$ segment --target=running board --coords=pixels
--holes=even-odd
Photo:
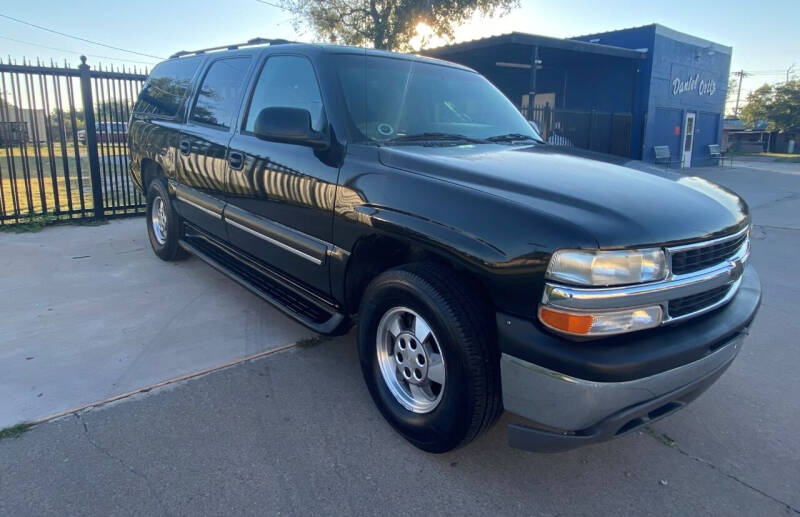
[[[323,334],[341,334],[349,328],[347,318],[332,305],[299,287],[292,284],[248,257],[190,225],[186,225],[185,236],[179,241],[182,248],[196,256],[288,315],[316,332]]]

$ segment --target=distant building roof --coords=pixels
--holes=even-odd
[[[547,47],[564,50],[597,54],[636,59],[645,57],[645,52],[614,46],[569,39],[564,39],[518,32],[511,33],[468,41],[461,43],[426,49],[421,53],[439,57],[454,53],[482,48],[487,48],[505,44],[512,44]]]
[[[731,55],[732,51],[732,47],[724,45],[708,40],[678,31],[657,23],[647,25],[627,28],[593,34],[577,36],[573,39],[586,41],[590,38],[601,37],[605,35],[642,29],[647,28],[653,28],[656,34],[678,41],[689,44],[710,49],[724,54]]]
[[[767,130],[768,122],[763,120],[758,120],[754,126],[746,126],[744,122],[738,118],[726,118],[723,122],[723,129],[730,131],[754,131],[758,132]]]
[[[744,130],[744,124],[741,119],[735,118],[726,118],[723,122],[723,130]]]

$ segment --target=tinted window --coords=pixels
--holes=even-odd
[[[337,57],[337,70],[351,120],[365,138],[377,141],[387,141],[397,137],[427,133],[441,133],[456,134],[481,139],[511,133],[516,133],[539,139],[531,127],[510,101],[488,81],[477,73],[448,66],[401,59],[345,55]]]
[[[223,128],[229,128],[233,119],[237,113],[241,98],[240,97],[251,58],[244,57],[218,60],[212,64],[204,78],[196,101],[191,111],[190,120]]]
[[[201,61],[197,58],[183,58],[160,63],[153,69],[144,85],[133,111],[139,113],[150,113],[170,117],[175,117],[185,97],[191,86],[191,80]]]
[[[289,107],[306,109],[311,113],[312,128],[318,131],[322,129],[323,115],[321,96],[315,74],[311,62],[304,58],[295,56],[276,56],[268,59],[260,75],[254,91],[246,121],[245,130],[252,132],[257,116],[262,109],[269,107]]]

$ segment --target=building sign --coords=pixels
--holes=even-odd
[[[701,96],[713,96],[716,90],[716,82],[712,79],[701,79],[700,73],[695,73],[687,76],[679,77],[675,77],[671,83],[671,89],[672,95],[679,95],[693,92]]]

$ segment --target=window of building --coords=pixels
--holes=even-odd
[[[252,132],[258,115],[263,108],[274,107],[284,107],[301,108],[309,111],[312,123],[312,129],[319,132],[322,128],[324,116],[320,91],[312,65],[306,58],[295,56],[276,56],[269,58],[262,70],[254,90],[247,116],[245,126],[246,131]]]
[[[232,122],[236,115],[240,104],[242,91],[251,59],[250,57],[225,58],[214,62],[207,71],[202,83],[196,100],[190,115],[190,120],[226,129],[230,127]]]

